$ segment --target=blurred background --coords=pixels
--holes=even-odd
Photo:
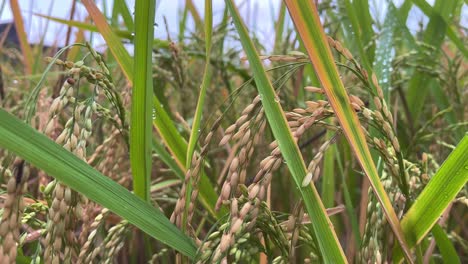
[[[43,0],[39,1],[29,0],[18,0],[24,18],[26,33],[31,43],[39,43],[42,39],[46,46],[64,46],[65,38],[57,38],[56,36],[65,34],[67,30],[66,25],[48,20],[38,15],[48,16],[69,20],[73,0]],[[254,30],[258,38],[267,43],[274,43],[274,22],[279,11],[280,0],[240,0],[236,1],[249,29]],[[168,35],[174,38],[178,36],[179,26],[185,5],[186,0],[163,0],[157,2],[157,6],[155,22],[155,38],[167,39]],[[429,18],[423,14],[421,10],[414,6],[410,10],[407,26],[413,34],[426,25]],[[386,13],[388,0],[369,0],[370,12],[376,21],[382,23]],[[0,4],[0,24],[12,23],[13,18],[9,1],[3,0]],[[214,25],[220,22],[223,16],[224,0],[213,0]],[[96,49],[102,49],[105,41],[97,34],[86,33],[89,40]],[[81,4],[76,3],[73,20],[84,21],[87,15],[86,10]],[[95,1],[106,16],[110,16],[113,4],[112,0]],[[466,27],[468,23],[468,6],[464,4],[462,10],[461,25]],[[201,17],[203,15],[204,0],[192,0]],[[193,17],[188,17],[186,34],[190,34],[194,29]],[[397,7],[402,4],[403,0],[392,0]],[[134,0],[126,0],[129,6],[134,6]],[[271,50],[272,46],[266,45],[265,50]],[[292,27],[292,22],[288,21],[287,26]],[[428,3],[433,4],[434,0],[427,0]],[[5,25],[0,30],[4,31]],[[73,33],[71,43],[73,43]]]

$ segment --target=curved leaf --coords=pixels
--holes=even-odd
[[[311,222],[314,231],[312,235],[316,238],[324,263],[347,263],[346,258],[334,231],[332,224],[326,213],[324,206],[313,183],[303,188],[301,183],[306,175],[306,169],[304,161],[287,123],[285,115],[277,98],[274,90],[266,74],[262,64],[240,16],[237,9],[232,1],[226,1],[238,33],[252,70],[258,91],[262,99],[262,104],[271,129],[294,180],[301,194],[307,211],[312,220]]]
[[[401,223],[403,231],[408,242],[408,246],[412,247],[419,243],[427,234],[438,220],[440,216],[461,189],[468,182],[468,133],[464,137],[455,149],[445,161],[435,175],[431,179],[427,185],[403,218]],[[401,261],[401,250],[397,247],[394,254],[395,263]]]
[[[62,147],[0,108],[0,146],[20,156],[30,163],[43,170],[76,191],[81,193],[90,199],[104,206],[148,234],[191,258],[195,257],[196,249],[193,241],[176,228],[160,211],[136,196],[120,185],[103,175],[83,161]]]

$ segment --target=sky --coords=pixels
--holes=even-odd
[[[23,16],[26,28],[26,32],[32,43],[40,41],[41,36],[45,35],[45,40],[46,44],[51,45],[57,40],[59,45],[63,45],[66,39],[58,39],[57,36],[65,36],[67,28],[63,25],[55,22],[50,22],[46,30],[47,20],[33,15],[37,13],[45,15],[49,14],[54,17],[68,19],[72,0],[19,0],[20,7],[23,11]],[[249,29],[255,31],[264,43],[273,43],[274,31],[272,22],[277,15],[280,3],[280,0],[238,0],[237,3]],[[178,25],[181,15],[181,8],[183,8],[185,0],[162,0],[157,2],[156,18],[155,21],[158,25],[155,29],[155,37],[159,38],[166,39],[167,35],[164,24],[164,17],[166,17],[170,34],[174,39],[177,35]],[[419,20],[426,24],[428,19],[424,15],[418,8],[413,7],[410,13],[410,18],[408,22],[408,27],[414,32],[418,27]],[[386,8],[384,0],[369,0],[371,5],[371,13],[375,14],[379,19],[383,20]],[[224,0],[213,0],[214,25],[220,21],[224,7]],[[0,22],[7,22],[13,19],[8,1],[4,0],[0,2],[6,4],[0,15]],[[82,20],[87,14],[83,6],[78,3],[75,20]],[[462,14],[462,24],[468,26],[468,8],[465,3]],[[98,47],[104,44],[103,38],[98,37],[93,37],[93,46]],[[193,0],[200,13],[203,14],[203,10],[204,0]],[[392,0],[398,7],[404,0]],[[134,5],[135,0],[127,0],[130,6]],[[110,13],[111,0],[107,0],[109,12]],[[97,1],[102,11],[103,1]],[[254,17],[258,18],[256,20],[252,19]],[[429,0],[430,3],[435,0]]]
[[[37,13],[45,15],[50,14],[54,17],[68,19],[72,0],[42,0],[38,1],[30,0],[19,0],[20,7],[23,11],[26,32],[29,37],[31,42],[37,42],[45,33],[45,40],[46,44],[53,44],[54,41],[58,41],[60,45],[64,43],[64,39],[57,39],[57,37],[65,34],[67,29],[66,26],[51,21],[46,29],[47,20],[43,18],[33,15]],[[240,11],[244,14],[248,12],[252,15],[257,14],[259,18],[258,21],[248,21],[250,26],[255,29],[265,37],[270,36],[273,31],[272,20],[272,15],[277,13],[279,5],[279,0],[261,1],[263,0],[250,0],[247,4],[243,4]],[[155,30],[155,37],[166,39],[167,35],[164,23],[164,16],[167,20],[168,26],[170,33],[173,38],[177,37],[178,23],[181,17],[181,9],[184,5],[185,0],[163,0],[158,2],[155,21],[158,26]],[[224,0],[213,0],[214,23],[221,20],[223,9],[224,11]],[[0,16],[0,23],[12,21],[13,17],[10,10],[9,1],[2,1],[7,2]],[[81,5],[77,5],[77,11],[75,16],[75,20],[83,19],[87,14],[85,8]],[[198,10],[202,15],[204,0],[193,0]],[[99,38],[95,40],[95,46],[103,43],[103,39]],[[130,6],[134,5],[135,0],[127,0]],[[103,9],[102,1],[97,1],[102,11]],[[111,12],[110,7],[108,12]]]

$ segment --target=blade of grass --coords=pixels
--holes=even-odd
[[[166,151],[165,147],[159,143],[155,137],[153,137],[153,150],[164,163],[170,168],[173,173],[181,179],[185,178],[184,172],[175,161],[172,155]]]
[[[205,104],[205,99],[207,90],[211,82],[211,75],[212,75],[210,66],[211,50],[212,42],[211,44],[213,23],[212,20],[213,17],[212,12],[212,0],[205,0],[205,19],[204,23],[205,43],[205,54],[206,52],[205,66],[202,83],[193,121],[189,142],[186,155],[186,168],[190,167],[192,162],[192,158],[200,135],[200,125]],[[188,212],[190,202],[190,199],[186,199],[186,204],[184,212],[183,223],[182,227],[185,228],[186,224],[186,216]],[[186,191],[186,197],[191,197],[192,188],[197,186],[193,186],[191,179],[190,181],[191,183],[187,186]]]
[[[253,73],[256,85],[261,98],[262,104],[271,129],[275,138],[278,142],[279,147],[303,199],[307,212],[312,220],[312,226],[314,231],[312,234],[315,238],[324,263],[347,263],[346,258],[338,240],[315,187],[313,184],[302,188],[302,182],[306,174],[306,169],[304,161],[287,123],[285,115],[273,88],[266,74],[262,64],[239,14],[237,9],[232,1],[226,1],[227,8],[228,7]]]
[[[0,108],[0,147],[19,155],[28,162],[50,174],[68,186],[107,208],[158,240],[179,251],[190,258],[195,258],[196,250],[193,241],[176,228],[160,211],[131,193],[126,189],[103,175],[83,161],[62,147]]]
[[[435,239],[440,252],[442,256],[443,262],[446,263],[461,264],[461,261],[452,243],[445,232],[440,225],[436,224],[432,229],[431,231]]]
[[[327,208],[333,207],[335,203],[335,175],[336,171],[335,164],[335,150],[334,146],[331,146],[324,155],[324,160],[322,180],[322,190],[321,195],[324,206]],[[330,131],[327,131],[326,135],[327,139],[333,138],[334,132]]]
[[[411,263],[411,254],[408,249],[398,218],[388,197],[380,181],[378,173],[373,161],[357,116],[350,104],[350,101],[339,76],[329,47],[322,28],[316,7],[311,2],[305,1],[300,2],[285,0],[286,4],[298,32],[307,50],[308,54],[332,107],[351,146],[363,170],[371,183],[373,189],[382,207],[388,221],[398,241],[402,247],[407,261]]]
[[[368,46],[366,54],[370,62],[374,61],[375,43],[373,43],[374,31],[372,27],[373,23],[372,18],[370,14],[369,1],[367,0],[354,0],[353,2],[354,10],[359,10],[358,14],[359,18],[357,21],[359,25],[359,30],[362,37],[360,41],[365,45],[363,46]]]
[[[186,7],[190,12],[195,23],[196,29],[199,32],[201,32],[203,28],[203,22],[201,17],[192,0],[186,0]]]
[[[155,0],[137,0],[135,3],[135,27],[134,68],[132,96],[131,122],[130,131],[130,157],[133,179],[133,188],[136,195],[148,201],[150,200],[150,187],[152,164],[152,115],[153,109],[152,100],[153,88],[152,65],[152,42],[154,35]]]
[[[153,124],[158,130],[159,134],[162,138],[166,144],[173,156],[177,164],[185,171],[186,158],[187,148],[187,144],[186,140],[182,137],[167,113],[165,111],[162,104],[159,101],[155,95],[153,97],[153,105],[154,109],[153,120]]]
[[[355,6],[352,4],[350,0],[344,0],[346,10],[349,21],[351,25],[352,34],[351,39],[358,49],[360,59],[364,67],[368,72],[368,74],[372,74],[371,62],[369,59],[362,43],[362,38],[363,38],[359,23],[360,19],[360,14],[355,10]]]
[[[192,161],[192,157],[197,143],[200,132],[200,124],[202,116],[206,92],[209,86],[211,79],[211,75],[212,75],[210,66],[211,50],[212,42],[211,44],[212,30],[212,0],[206,0],[205,3],[205,44],[205,51],[206,55],[205,60],[205,66],[202,83],[200,87],[200,92],[194,116],[189,143],[187,151],[186,163],[186,167],[189,167]]]
[[[419,243],[424,238],[434,225],[452,200],[456,197],[457,193],[464,187],[468,180],[468,133],[465,136],[445,161],[435,175],[431,179],[427,185],[403,218],[401,224],[408,242],[408,246],[412,247]],[[400,262],[402,257],[400,248],[396,247],[394,253],[394,259],[396,263]]]
[[[80,29],[84,29],[89,31],[92,32],[99,32],[99,30],[96,26],[89,23],[73,20],[67,20],[54,17],[35,13],[34,15],[48,19],[56,22],[59,23],[76,27]],[[112,27],[111,28],[112,30],[116,36],[132,41],[134,40],[134,36],[132,35],[132,31],[126,30],[122,30]],[[167,49],[169,46],[169,41],[160,39],[154,39],[152,44],[156,47],[163,48]]]
[[[25,31],[23,19],[18,1],[16,0],[10,0],[10,5],[13,16],[16,29],[18,38],[20,43],[21,50],[23,54],[23,63],[25,67],[25,72],[28,74],[33,74],[32,69],[34,62],[33,56]]]
[[[151,192],[157,192],[171,187],[172,186],[176,185],[181,184],[181,181],[179,180],[171,179],[169,180],[165,180],[161,182],[159,182],[151,186]]]
[[[413,6],[412,0],[404,0],[403,4],[400,6],[398,10],[401,15],[401,19],[405,21],[406,21],[410,10],[411,10],[412,4]],[[393,6],[393,3],[392,4]]]
[[[118,13],[121,15],[127,29],[128,30],[131,32],[134,30],[135,26],[132,16],[126,3],[125,0],[114,0],[114,8],[116,8]],[[135,13],[135,18],[136,16],[136,11]],[[154,21],[151,23],[154,24]]]
[[[52,21],[66,25],[75,27],[81,29],[87,30],[93,32],[99,32],[98,28],[94,25],[89,23],[75,20],[68,20],[46,15],[35,13],[34,14],[34,15],[40,17],[45,18]],[[131,40],[133,40],[133,37],[130,31],[120,30],[115,28],[111,28],[115,35],[119,37]]]

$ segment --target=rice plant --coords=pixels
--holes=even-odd
[[[467,213],[468,147],[468,96],[466,84],[466,5],[461,1],[405,1],[397,7],[392,1],[371,2],[359,0],[283,1],[270,13],[275,35],[270,39],[246,22],[260,19],[232,0],[226,0],[220,12],[211,1],[184,1],[176,35],[166,22],[155,24],[155,12],[163,12],[154,0],[135,0],[135,7],[123,0],[105,1],[101,7],[91,0],[72,1],[72,10],[82,6],[89,16],[83,20],[66,20],[47,14],[33,14],[78,30],[73,43],[68,30],[64,47],[48,47],[29,44],[22,17],[29,12],[21,8],[21,1],[10,0],[18,43],[12,45],[0,39],[0,263],[393,263],[463,263],[468,261]],[[419,9],[428,21],[415,31],[406,25],[420,18],[412,17],[410,9]],[[103,36],[107,47],[97,47],[86,37],[88,32]],[[165,31],[167,39],[155,38],[155,31]],[[377,6],[385,6],[385,17],[379,17]]]

